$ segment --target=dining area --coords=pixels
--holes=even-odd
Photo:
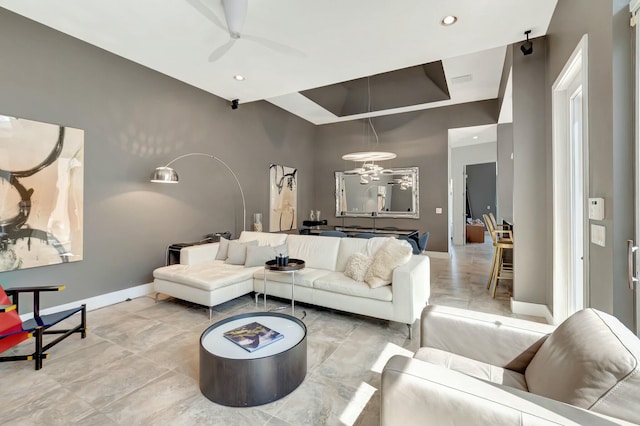
[[[420,254],[425,251],[428,243],[429,236],[429,232],[419,233],[418,229],[403,229],[395,227],[388,227],[378,228],[353,225],[348,226],[340,225],[332,226],[325,223],[321,225],[309,226],[312,222],[304,221],[303,226],[299,231],[300,234],[307,235],[359,238],[390,237],[407,241],[411,246],[414,254]]]

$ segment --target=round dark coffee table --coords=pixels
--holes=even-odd
[[[306,327],[302,321],[289,315],[269,312],[260,312],[233,316],[213,324],[204,331],[200,339],[200,388],[203,395],[212,401],[225,406],[241,407],[261,405],[282,398],[298,387],[305,378],[307,370],[307,356]],[[283,338],[251,352],[246,350],[224,337],[223,333],[248,324],[256,322],[282,334]]]

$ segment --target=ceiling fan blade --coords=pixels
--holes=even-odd
[[[291,56],[302,57],[306,57],[306,54],[303,52],[290,46],[261,37],[252,35],[247,35],[245,34],[241,37],[244,39],[249,40],[262,45],[268,48],[277,52]]]
[[[210,21],[222,30],[228,32],[226,25],[219,19],[214,10],[203,1],[201,0],[186,0],[187,2]]]
[[[210,54],[208,58],[209,62],[214,62],[216,61],[226,54],[232,47],[236,40],[236,39],[231,38],[228,42],[221,46],[217,48]]]
[[[248,0],[222,0],[222,3],[225,15],[228,30],[232,38],[240,38],[247,13],[248,7]]]

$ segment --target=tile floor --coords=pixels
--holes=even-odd
[[[210,324],[206,309],[183,302],[168,300],[156,304],[151,297],[143,297],[87,313],[89,332],[86,340],[74,335],[51,350],[42,370],[35,371],[31,362],[1,363],[0,372],[4,385],[0,389],[0,423],[19,425],[200,425],[379,425],[380,373],[386,361],[394,354],[410,355],[419,345],[419,339],[409,340],[404,325],[307,306],[308,350],[308,372],[305,381],[291,394],[276,402],[252,408],[228,408],[211,402],[200,394],[198,383],[198,343],[200,334]],[[492,252],[491,243],[455,247],[450,259],[431,259],[431,303],[461,307],[481,311],[509,315],[509,293],[502,285],[494,301],[485,289]],[[213,322],[235,314],[258,310],[248,295],[215,307]],[[271,306],[281,305],[279,300],[269,300]]]

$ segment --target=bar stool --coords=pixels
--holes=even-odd
[[[498,282],[498,280],[505,279],[509,279],[513,280],[513,265],[510,263],[505,263],[503,259],[505,250],[513,250],[514,245],[511,230],[503,229],[497,229],[493,226],[493,222],[486,213],[482,215],[491,235],[493,241],[494,251],[490,273],[486,287],[488,291],[493,284],[492,298],[495,298]]]
[[[489,217],[493,226],[494,229],[499,230],[511,230],[511,228],[509,225],[503,224],[498,224],[493,212],[489,212]]]

